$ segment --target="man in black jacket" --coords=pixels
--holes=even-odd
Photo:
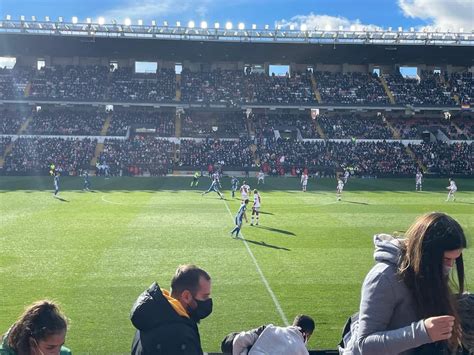
[[[180,265],[176,271],[171,283],[171,293],[164,289],[160,289],[156,282],[140,295],[133,306],[131,312],[131,321],[137,330],[133,341],[131,355],[177,355],[181,354],[192,355],[203,355],[197,323],[208,316],[212,312],[211,279],[207,272],[194,265]]]

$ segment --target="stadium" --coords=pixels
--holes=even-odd
[[[310,314],[317,327],[307,346],[311,354],[336,354],[345,321],[359,309],[363,279],[373,265],[373,236],[379,232],[403,236],[418,215],[440,210],[457,220],[471,242],[474,229],[474,111],[474,33],[465,31],[444,32],[397,28],[381,30],[353,28],[286,28],[226,23],[124,23],[84,20],[6,18],[0,22],[0,56],[5,67],[0,69],[0,124],[1,298],[0,333],[7,331],[27,304],[45,297],[59,302],[70,321],[66,344],[76,354],[129,354],[135,330],[129,312],[137,297],[154,282],[167,289],[178,264],[196,264],[212,275],[213,314],[199,324],[203,352],[220,353],[221,340],[229,333],[256,328],[263,324],[288,326],[297,314]],[[244,182],[261,193],[262,204],[256,226],[244,223],[239,237],[229,236],[242,201],[239,188]],[[474,256],[469,248],[463,252],[467,291],[472,291]],[[252,218],[253,191],[245,218]],[[402,75],[406,68],[416,71],[412,77]],[[448,194],[449,179],[458,187]],[[234,197],[231,179],[239,180]],[[338,180],[345,182],[337,192]]]

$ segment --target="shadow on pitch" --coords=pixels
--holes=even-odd
[[[365,205],[369,205],[369,203],[362,202],[358,202],[354,201],[343,200],[343,202],[345,202],[355,204]]]
[[[70,201],[60,197],[56,197],[54,198],[62,202],[70,202]]]
[[[258,213],[262,214],[267,215],[275,215],[273,213],[261,211]]]
[[[287,251],[291,251],[291,250],[287,248],[281,247],[274,245],[268,244],[262,241],[263,242],[258,242],[253,240],[245,239],[246,242],[257,245],[274,249]],[[244,240],[240,238],[239,238],[237,239]]]
[[[273,232],[279,233],[292,236],[297,236],[293,232],[285,230],[274,228],[263,226],[254,226],[257,228],[267,230]]]

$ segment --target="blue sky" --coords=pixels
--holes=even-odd
[[[197,24],[204,19],[210,24],[217,22],[223,23],[230,21],[234,23],[243,22],[249,27],[255,22],[260,29],[266,24],[273,26],[277,23],[288,26],[292,24],[297,26],[304,22],[310,28],[316,27],[323,28],[337,28],[341,26],[348,28],[352,25],[363,27],[373,26],[386,28],[391,27],[396,28],[400,26],[407,28],[412,27],[421,28],[426,26],[438,28],[456,30],[463,27],[466,32],[474,29],[474,0],[233,0],[229,1],[223,0],[81,0],[0,0],[0,15],[2,19],[8,14],[17,20],[21,14],[29,18],[33,15],[44,20],[44,15],[56,19],[61,16],[68,20],[75,16],[84,21],[86,17],[97,18],[102,15],[108,23],[112,18],[122,23],[128,17],[135,23],[139,19],[149,22],[153,19],[160,23],[166,20],[171,24],[180,21],[184,24],[193,19]]]

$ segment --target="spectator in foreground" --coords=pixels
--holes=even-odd
[[[474,294],[470,293],[463,293],[458,299],[458,311],[460,319],[462,331],[462,335],[463,355],[474,355]]]
[[[450,353],[456,350],[462,338],[459,319],[449,283],[452,267],[456,267],[458,294],[464,293],[464,270],[462,252],[466,245],[466,239],[460,224],[444,213],[431,212],[420,217],[409,227],[404,239],[398,239],[386,234],[376,235],[374,239],[376,248],[374,256],[377,263],[366,276],[363,286],[359,314],[359,326],[355,334],[354,349],[346,349],[345,354],[417,354],[415,349],[426,344],[430,344],[431,354]]]
[[[0,347],[0,355],[7,355],[70,355],[71,351],[67,348],[63,346],[65,340],[67,329],[67,320],[65,316],[54,302],[47,300],[42,300],[34,303],[26,308],[24,312],[16,322],[14,323],[3,337]]]
[[[132,308],[131,315],[131,321],[137,330],[133,341],[131,354],[136,355],[154,354],[159,355],[177,354],[196,355],[203,355],[199,332],[197,324],[203,319],[210,315],[212,311],[211,284],[211,279],[207,272],[194,265],[180,265],[176,271],[171,283],[171,292],[160,288],[156,282],[139,296]]]
[[[287,327],[274,326],[273,324],[265,325],[249,331],[229,334],[224,340],[221,345],[221,349],[224,354],[241,355],[262,355],[266,354],[279,355],[284,355],[288,354],[297,355],[307,355],[308,351],[306,345],[315,328],[315,322],[310,316],[304,315],[298,315],[294,320],[292,325]]]

